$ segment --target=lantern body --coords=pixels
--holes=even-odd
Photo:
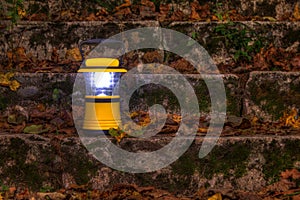
[[[100,130],[106,131],[112,128],[118,128],[121,122],[120,111],[120,97],[117,91],[114,91],[117,85],[122,73],[126,72],[126,70],[119,67],[119,63],[117,59],[107,58],[94,58],[90,59],[86,59],[85,64],[79,71],[84,73],[86,85],[85,108],[85,114],[83,126],[83,129],[95,131]]]

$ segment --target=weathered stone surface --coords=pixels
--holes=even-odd
[[[205,48],[216,63],[226,63],[233,58],[233,53],[239,48],[229,43],[227,47],[224,38],[229,36],[230,32],[226,32],[230,28],[226,28],[218,33],[214,31],[227,23],[225,22],[214,22],[210,23],[204,22],[173,22],[167,27],[173,30],[181,32],[191,37],[197,41]],[[256,22],[246,21],[244,22],[238,22],[234,25],[229,27],[232,29],[237,29],[241,35],[235,35],[237,43],[242,43],[242,41],[245,37],[249,37],[248,39],[254,42],[259,41],[266,44],[271,43],[278,47],[286,48],[290,47],[299,41],[300,27],[300,22]],[[300,52],[300,46],[296,46],[296,51]],[[248,36],[242,34],[242,30],[247,32]],[[248,52],[244,51],[250,55],[250,54],[254,52]]]
[[[57,49],[60,58],[64,59],[65,56],[68,49],[77,47],[80,42],[88,39],[99,38],[107,38],[116,34],[130,29],[148,26],[157,26],[160,24],[156,21],[136,22],[101,22],[97,21],[87,22],[28,22],[20,21],[13,31],[5,30],[0,35],[0,36],[2,42],[0,48],[3,49],[0,54],[0,58],[4,58],[6,56],[5,52],[10,51],[14,48],[19,47],[25,47],[26,53],[38,59],[50,59],[54,48]]]
[[[193,92],[196,96],[198,100],[199,109],[200,113],[206,114],[211,111],[211,95],[221,96],[223,94],[213,94],[212,91],[207,88],[207,83],[214,87],[217,87],[217,84],[220,79],[219,78],[223,79],[224,86],[227,99],[226,106],[227,104],[227,114],[232,115],[240,115],[241,107],[241,99],[242,97],[239,93],[239,78],[234,75],[204,75],[205,79],[198,75],[187,74],[183,76],[186,78],[193,88]],[[159,104],[165,106],[166,110],[172,113],[180,113],[180,107],[178,99],[175,95],[171,90],[173,87],[177,91],[181,91],[179,95],[181,94],[189,98],[189,95],[187,95],[187,89],[181,81],[176,81],[176,77],[177,75],[173,75],[170,82],[167,83],[171,87],[157,85],[154,83],[150,85],[143,86],[135,92],[132,96],[130,100],[131,105],[131,109],[136,110],[140,109],[145,110],[150,106],[154,104]],[[134,76],[132,79],[133,83],[135,81]],[[217,103],[216,105],[221,105]]]
[[[71,105],[72,93],[73,89],[73,85],[76,75],[77,74],[66,74],[36,73],[16,73],[13,79],[17,80],[21,84],[20,88],[16,91],[12,91],[7,87],[1,87],[1,102],[5,102],[5,106],[3,104],[2,110],[6,109],[3,107],[11,105],[29,104],[31,103],[35,104],[37,103],[54,104]]]
[[[0,52],[0,59],[6,59],[6,51],[10,51],[14,48],[21,47],[25,48],[26,54],[39,59],[51,59],[52,52],[56,49],[60,59],[65,59],[67,50],[78,46],[81,41],[93,38],[107,38],[121,32],[135,28],[146,27],[157,27],[161,26],[158,21],[114,22],[115,21],[105,22],[96,21],[92,22],[29,22],[21,21],[12,31],[4,29],[0,35],[1,41],[0,48],[4,50]],[[215,22],[211,23],[203,22],[174,22],[164,27],[181,32],[191,37],[199,42],[209,53],[217,64],[222,62],[226,62],[232,59],[232,52],[239,50],[230,48],[239,48],[234,46],[227,47],[224,43],[224,35],[213,32],[216,28],[224,24],[223,22]],[[272,42],[275,46],[287,48],[299,42],[300,26],[299,22],[239,22],[235,25],[238,30],[243,29],[250,34],[249,38],[254,41],[258,40],[262,43]],[[298,51],[300,51],[300,46],[297,47]],[[241,34],[241,38],[246,37]],[[251,54],[254,52],[247,52],[246,53]]]
[[[67,187],[68,182],[80,184],[87,184],[96,189],[108,189],[118,183],[132,183],[142,186],[155,186],[175,193],[186,194],[192,194],[202,187],[218,189],[224,189],[225,188],[235,190],[258,191],[275,178],[279,176],[280,171],[286,168],[295,166],[300,160],[299,152],[300,142],[299,136],[279,137],[270,136],[264,137],[232,137],[220,138],[213,150],[203,159],[199,159],[198,154],[203,138],[196,138],[194,142],[183,156],[169,166],[155,172],[140,174],[135,174],[120,172],[110,168],[95,160],[86,150],[80,142],[79,138],[51,139],[36,135],[8,135],[2,134],[0,137],[0,179],[3,184],[27,185],[36,191],[45,186],[55,188]],[[126,138],[122,140],[119,146],[124,149],[134,152],[153,151],[169,143],[172,137],[157,136],[149,140],[145,139]]]
[[[247,97],[245,99],[245,113],[250,116],[255,116],[264,120],[268,120],[273,121],[278,120],[282,116],[284,111],[287,111],[293,108],[299,109],[300,102],[300,73],[296,72],[252,72],[247,83],[246,88]]]
[[[74,104],[83,105],[85,89],[83,76],[79,75],[77,79],[76,79],[77,73],[52,73],[17,73],[14,78],[16,80],[22,85],[16,92],[12,91],[8,88],[4,87],[0,87],[3,91],[1,98],[5,101],[7,105],[18,105],[30,102],[33,104],[42,103],[52,104],[57,103],[70,106],[72,103],[72,96]],[[180,112],[180,108],[178,99],[170,89],[171,88],[151,84],[149,84],[136,89],[138,89],[131,98],[130,103],[131,110],[147,110],[148,107],[154,104],[160,104],[165,106],[166,110],[172,113]],[[234,75],[204,75],[206,76],[205,80],[215,87],[214,80],[215,82],[217,77],[223,79],[227,100],[227,114],[239,116],[241,109],[241,99],[239,78]],[[221,95],[219,94],[210,94],[205,82],[200,75],[182,75],[188,81],[187,84],[190,84],[198,100],[199,109],[201,113],[206,114],[210,112],[211,103],[210,102],[210,95]],[[171,78],[168,85],[180,91],[179,96],[186,92],[181,81],[177,81],[175,75],[170,74]],[[132,85],[129,87],[136,87],[137,82],[133,77],[131,81]],[[73,89],[75,78],[77,82],[75,87]]]
[[[272,1],[262,0],[253,0],[249,1],[243,0],[233,0],[231,1],[222,2],[217,7],[218,0],[216,3],[209,1],[202,1],[199,3],[203,4],[207,2],[211,3],[213,9],[220,13],[232,10],[235,10],[242,15],[247,16],[266,16],[273,17],[277,19],[284,19],[292,15],[297,0],[276,0]],[[25,0],[24,5],[25,9],[30,13],[34,13],[38,11],[43,11],[44,14],[49,14],[50,19],[54,19],[59,13],[68,10],[77,11],[81,11],[86,10],[92,12],[96,12],[102,7],[106,8],[110,12],[117,6],[124,2],[123,0],[113,0],[108,2],[96,1],[92,1],[87,3],[82,0],[78,0],[70,2],[65,2],[61,0],[55,1],[51,0],[46,2],[38,0],[39,1]],[[189,1],[172,0],[172,5],[174,10],[179,9],[186,14],[190,13]],[[171,2],[167,0],[163,0],[155,3],[159,7],[159,3],[164,4]],[[7,11],[10,6],[5,3],[1,3],[4,9],[2,10]],[[140,1],[133,1],[133,3],[138,4]]]

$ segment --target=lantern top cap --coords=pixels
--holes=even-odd
[[[85,64],[84,67],[81,67],[78,72],[119,72],[126,73],[127,71],[128,70],[119,67],[120,62],[119,61],[118,59],[110,58],[89,58],[84,61]]]
[[[118,59],[110,58],[90,58],[85,60],[85,66],[88,67],[119,67],[119,63],[120,64]]]

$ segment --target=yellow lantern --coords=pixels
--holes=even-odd
[[[107,131],[111,128],[118,128],[121,122],[120,111],[120,97],[117,91],[114,91],[121,76],[121,74],[127,72],[127,69],[121,68],[119,59],[114,58],[89,58],[85,59],[81,67],[78,72],[83,73],[85,78],[86,85],[85,108],[85,114],[84,118],[83,129],[93,131],[101,130],[103,131]]]

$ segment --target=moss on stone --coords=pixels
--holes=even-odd
[[[190,153],[186,153],[175,162],[172,166],[173,170],[175,174],[189,176],[193,176],[196,170],[206,178],[210,179],[216,174],[224,174],[225,177],[232,175],[236,178],[243,176],[246,172],[246,162],[251,152],[249,144],[244,143],[242,144],[229,144],[221,146],[215,146],[211,152],[203,159],[199,159],[198,156]],[[195,153],[196,151],[192,151]]]
[[[5,97],[0,97],[0,110],[5,110],[8,105],[9,101],[9,99]]]
[[[281,147],[281,144],[276,141],[272,141],[269,145],[268,148],[265,148],[263,154],[266,161],[266,162],[263,168],[263,172],[266,178],[269,182],[274,182],[278,180],[280,176],[280,172],[281,172],[287,169],[295,167],[294,166],[295,162],[300,161],[300,141],[298,140],[286,140],[285,143],[284,147]]]
[[[246,172],[246,162],[251,152],[251,150],[250,145],[246,143],[241,144],[235,143],[237,144],[229,144],[221,146],[217,146],[211,151],[207,157],[201,160],[202,172],[207,178],[211,178],[214,174],[218,174],[220,173],[224,174],[225,178],[231,175],[231,170],[233,170],[233,174],[235,178],[237,178],[243,176]]]
[[[274,119],[272,120],[278,120],[283,114],[285,107],[286,99],[281,98],[284,96],[278,89],[279,87],[276,81],[278,80],[270,81],[265,81],[258,85],[259,81],[258,79],[254,79],[249,85],[249,91],[251,95],[251,98],[255,104],[260,106],[262,110],[266,112],[271,115]]]
[[[42,175],[40,173],[39,175],[38,164],[37,162],[30,163],[26,163],[26,159],[27,153],[30,148],[22,139],[18,138],[11,138],[10,140],[10,144],[7,149],[9,150],[0,154],[0,164],[3,165],[7,163],[8,162],[15,162],[10,166],[5,168],[5,170],[2,174],[10,178],[10,181],[16,184],[20,184],[22,182],[26,182],[26,183],[31,189],[35,190],[39,188],[44,180]],[[1,177],[4,178],[6,177]]]
[[[97,166],[95,162],[86,156],[87,154],[84,152],[79,152],[81,151],[76,152],[76,154],[68,152],[66,148],[66,150],[62,149],[62,152],[65,152],[65,155],[63,157],[65,161],[66,161],[65,166],[67,166],[64,170],[69,173],[73,175],[75,180],[78,185],[82,185],[87,184],[91,177],[95,176],[95,175],[97,171]],[[74,156],[69,156],[72,155]]]

